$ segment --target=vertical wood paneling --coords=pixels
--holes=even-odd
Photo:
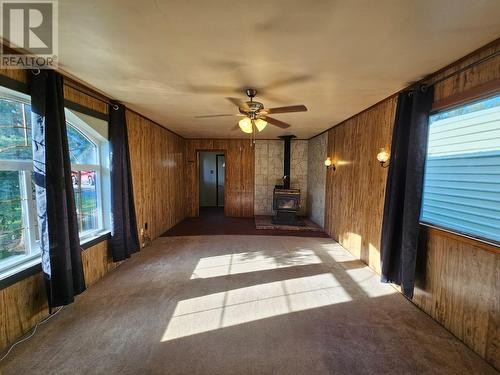
[[[197,151],[201,150],[208,151],[212,150],[223,151],[225,155],[225,205],[224,210],[226,216],[248,217],[253,216],[254,188],[254,170],[255,166],[254,153],[254,149],[249,140],[243,139],[228,139],[224,140],[198,139],[186,140],[186,159],[185,163],[186,167],[186,216],[198,216],[199,212],[199,163]]]
[[[413,301],[426,312],[437,320],[498,369],[500,365],[500,300],[499,296],[500,278],[500,254],[486,250],[474,241],[465,241],[463,237],[427,227],[422,227],[419,251],[424,264],[416,287]]]
[[[65,84],[64,87],[64,98],[72,102],[77,103],[83,106],[101,113],[108,114],[108,104],[83,93]],[[70,85],[84,89],[86,89],[81,85],[71,81]]]
[[[108,272],[117,267],[118,263],[113,263],[111,255],[109,251],[107,241],[104,241],[82,252],[82,260],[84,268],[84,273],[86,286],[88,287],[94,284],[103,277]]]
[[[328,131],[328,154],[337,165],[337,170],[329,169],[327,173],[325,205],[325,230],[346,248],[376,271],[380,272],[380,241],[387,170],[379,166],[376,157],[379,148],[390,146],[397,98],[391,97]],[[495,367],[500,370],[500,280],[499,253],[489,252],[476,241],[471,241],[459,236],[452,237],[444,235],[442,231],[423,228],[424,238],[418,252],[426,255],[419,272],[421,279],[417,284],[413,302],[442,324]],[[435,103],[500,78],[500,63],[498,57],[435,85]],[[445,70],[435,77],[444,76],[500,49],[500,42]]]
[[[0,351],[7,347],[33,328],[36,323],[48,315],[48,303],[42,274],[41,272],[20,281],[0,291]],[[107,241],[105,241],[87,249],[82,252],[82,260],[84,268],[85,280],[87,287],[92,285],[103,277],[108,272],[116,267],[108,253]]]
[[[500,77],[500,69],[499,56],[486,62],[475,66],[436,85],[434,91],[434,102],[438,102],[448,97],[464,92],[492,81]],[[446,76],[480,59],[500,50],[500,43],[497,43],[460,62],[439,73],[436,77],[436,79]]]
[[[185,143],[184,139],[132,111],[127,110],[127,123],[129,135],[129,140],[134,196],[139,234],[147,222],[149,235],[153,240],[169,229],[185,217],[185,193],[184,184],[185,166],[184,161]]]
[[[379,149],[385,147],[390,150],[389,141],[394,119],[397,98],[393,97],[328,131],[328,154],[332,159],[336,167],[328,169],[327,173],[325,219],[325,229],[329,235],[378,272],[380,271],[379,251],[380,235],[380,225],[373,217],[382,218],[387,170],[381,167],[376,158]]]
[[[86,91],[93,91],[87,88],[83,85],[69,78],[64,77],[64,97],[65,99],[101,113],[106,114],[108,113],[108,105],[104,102],[94,98],[84,93],[74,89],[70,85]],[[0,75],[24,83],[28,83],[28,71],[19,69],[0,69]],[[105,100],[108,99],[103,96],[93,92],[93,94]]]
[[[48,306],[42,273],[38,273],[12,285],[0,291],[0,351],[10,345],[20,337],[27,332],[39,321],[43,318],[48,315]]]
[[[4,76],[9,78],[23,83],[27,83],[27,70],[17,69],[0,69],[0,75]]]

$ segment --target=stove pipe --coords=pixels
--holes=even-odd
[[[295,136],[293,135],[288,135],[286,136],[280,136],[280,138],[284,140],[284,165],[283,184],[283,188],[286,189],[290,189],[290,174],[291,152],[291,139],[295,138]]]

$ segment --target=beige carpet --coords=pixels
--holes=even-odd
[[[316,374],[496,374],[492,368],[438,324],[387,285],[379,283],[379,277],[331,240],[322,238],[247,236],[164,237],[109,274],[39,330],[35,337],[17,347],[0,367],[1,374]]]

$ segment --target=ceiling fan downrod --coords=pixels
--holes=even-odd
[[[246,94],[250,99],[250,101],[253,101],[253,99],[257,94],[257,90],[252,88],[247,88],[246,90]]]

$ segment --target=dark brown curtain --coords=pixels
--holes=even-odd
[[[49,302],[50,307],[66,305],[74,301],[74,297],[85,290],[85,286],[72,181],[66,124],[64,110],[63,79],[61,75],[51,70],[40,70],[37,75],[30,73],[30,87],[31,99],[34,175],[40,243],[42,254],[42,266],[46,282]]]
[[[390,282],[400,285],[404,294],[409,298],[413,297],[419,233],[419,222],[421,207],[424,168],[427,150],[428,120],[433,101],[433,87],[421,86],[409,91],[405,91],[399,95],[393,133],[389,171],[386,189],[381,245],[382,282]]]
[[[118,104],[111,104],[109,107],[109,133],[111,156],[111,199],[112,231],[111,238],[109,242],[114,262],[120,261],[130,257],[131,254],[140,250],[137,228],[133,193],[128,140],[128,136],[125,112],[125,106]]]

